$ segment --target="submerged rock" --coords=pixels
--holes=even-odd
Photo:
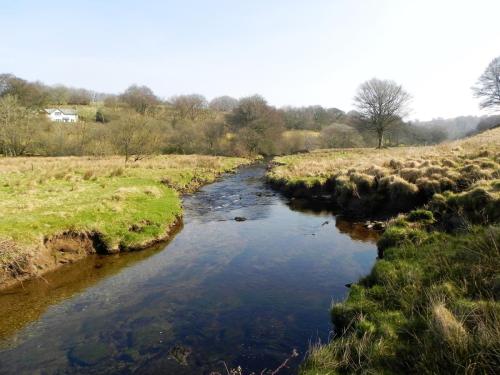
[[[191,348],[180,345],[175,345],[170,351],[170,356],[174,359],[180,364],[183,365],[187,365],[187,359],[189,355],[190,355],[192,351]]]
[[[382,221],[366,221],[363,225],[365,228],[374,230],[379,231],[385,230],[386,226],[386,223]]]
[[[108,357],[111,353],[107,345],[100,343],[85,343],[77,346],[71,350],[68,356],[71,362],[75,363],[81,366],[90,366],[94,365]]]

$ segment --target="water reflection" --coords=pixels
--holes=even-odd
[[[89,256],[75,264],[67,264],[56,270],[46,274],[41,278],[25,281],[20,285],[0,291],[0,343],[5,344],[8,337],[33,321],[37,320],[49,307],[71,297],[102,280],[119,272],[123,269],[143,260],[164,249],[169,241],[165,241],[144,251],[116,254],[108,256],[95,255]]]
[[[1,312],[0,318],[26,310],[35,312],[24,316],[21,324],[6,333],[12,333],[31,320],[29,325],[6,340],[7,348],[0,352],[0,373],[33,373],[35,369],[43,369],[43,373],[129,373],[198,374],[221,369],[221,361],[255,371],[275,367],[296,347],[303,353],[310,339],[326,338],[329,330],[328,308],[332,299],[342,299],[346,293],[344,285],[367,273],[376,257],[373,234],[356,224],[336,219],[329,211],[302,212],[296,206],[292,211],[284,199],[267,188],[262,179],[264,167],[254,165],[226,178],[185,199],[185,226],[164,251],[152,251],[132,254],[128,261],[126,257],[90,259],[56,272],[55,280],[42,287],[38,280],[24,290],[0,297],[0,305],[8,303],[14,306]],[[243,222],[233,221],[236,216],[248,218]]]

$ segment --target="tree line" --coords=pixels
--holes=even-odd
[[[447,128],[438,123],[414,124],[404,121],[412,97],[399,85],[392,81],[373,79],[361,84],[354,99],[356,110],[347,113],[339,109],[319,106],[277,108],[268,104],[262,96],[256,95],[238,99],[226,95],[209,100],[200,94],[180,95],[162,101],[148,86],[132,85],[119,95],[101,93],[59,85],[49,86],[39,82],[30,82],[9,74],[1,74],[0,79],[0,153],[6,156],[33,155],[93,155],[122,154],[127,159],[149,154],[163,153],[237,155],[272,155],[308,151],[319,148],[377,147],[439,143],[448,137]],[[498,73],[500,69],[500,59],[493,60],[474,88],[475,95],[482,99],[482,106],[495,109],[499,106]],[[49,122],[42,110],[49,106],[69,106],[77,109],[81,121],[75,124]]]

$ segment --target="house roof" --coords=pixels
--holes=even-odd
[[[75,109],[61,108],[48,108],[44,110],[49,114],[51,114],[56,111],[60,111],[61,112],[65,115],[77,115],[77,111]]]

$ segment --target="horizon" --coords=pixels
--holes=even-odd
[[[173,2],[148,1],[139,5],[130,1],[99,3],[94,0],[65,6],[59,0],[37,4],[30,0],[3,5],[4,11],[0,17],[0,29],[5,39],[0,45],[0,71],[31,81],[40,81],[48,85],[61,84],[101,92],[118,94],[134,83],[150,87],[160,98],[167,99],[175,95],[198,93],[209,99],[225,94],[237,98],[260,93],[271,105],[281,108],[316,105],[350,112],[357,87],[363,82],[374,77],[393,80],[404,87],[413,96],[412,113],[407,119],[425,121],[440,118],[489,115],[488,111],[481,111],[471,89],[488,64],[499,52],[491,41],[500,39],[500,31],[495,26],[495,18],[500,8],[499,2],[485,0],[474,3],[443,1],[438,4],[426,1],[415,4],[401,4],[392,0],[380,2],[369,0],[354,4],[344,1],[331,2],[319,0],[303,4],[278,0],[269,5],[262,1],[236,5],[226,0],[205,4],[199,1],[190,1],[181,5]],[[47,40],[59,40],[61,47],[48,48]],[[25,27],[12,35],[8,32],[20,24]],[[49,22],[53,15],[57,16],[57,22]]]

